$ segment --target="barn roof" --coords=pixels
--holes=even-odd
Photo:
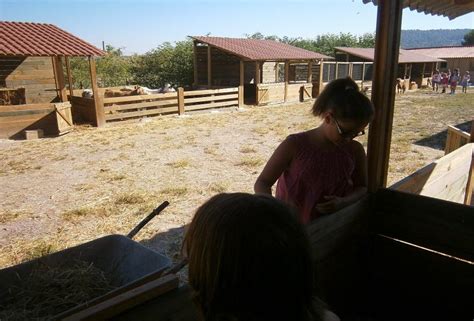
[[[51,24],[18,22],[10,22],[0,21],[0,56],[8,55],[21,56],[102,56],[106,53],[92,45],[73,35]]]
[[[399,49],[399,63],[414,63],[437,62],[444,62],[444,60],[434,57],[413,52],[410,50]],[[338,51],[343,52],[365,59],[373,61],[374,59],[374,54],[375,48],[364,48],[342,47],[334,47]]]
[[[334,58],[315,52],[303,49],[272,40],[251,39],[235,38],[213,37],[209,37],[193,36],[192,38],[202,43],[204,43],[240,57],[246,60],[256,61],[259,60],[302,60],[325,59],[334,59]]]
[[[406,0],[402,0],[403,4],[402,3],[403,8],[409,8],[414,11],[422,12],[426,14],[437,15],[445,16],[451,19],[470,13],[474,11],[474,0]],[[371,2],[377,5],[380,0],[362,0],[364,4]]]
[[[418,54],[428,55],[434,57],[447,59],[445,58],[474,58],[474,46],[452,46],[450,47],[442,47],[420,48],[412,48],[407,50],[414,52]]]

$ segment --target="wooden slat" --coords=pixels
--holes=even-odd
[[[8,111],[4,111],[0,112],[0,118],[2,118],[2,121],[7,121],[13,118],[6,118],[8,117],[12,117],[30,115],[47,114],[55,110],[54,109],[54,108],[50,109],[34,109],[26,110]]]
[[[455,150],[461,146],[462,145],[461,140],[462,142],[461,138],[464,138],[468,143],[470,140],[470,134],[464,131],[453,126],[449,125],[447,131],[447,137],[445,147],[445,154],[447,154]]]
[[[223,95],[212,96],[208,96],[195,98],[185,98],[184,102],[185,104],[190,103],[200,102],[211,101],[227,100],[232,99],[238,99],[238,93],[235,94]]]
[[[232,101],[228,101],[217,103],[199,104],[200,105],[185,106],[185,110],[188,111],[203,109],[207,109],[221,107],[230,106],[234,106],[238,105],[238,100],[234,100]]]
[[[125,102],[133,101],[146,100],[158,99],[171,98],[176,98],[177,100],[177,92],[173,92],[171,93],[167,93],[148,95],[138,95],[130,96],[116,97],[104,98],[104,104],[112,103]]]
[[[442,200],[385,189],[381,189],[375,195],[375,208],[370,222],[374,232],[411,243],[453,256],[474,262],[474,217],[472,207]]]
[[[167,106],[172,105],[177,105],[177,101],[173,99],[174,100],[167,100],[157,101],[147,102],[132,104],[126,104],[120,105],[114,104],[109,106],[105,106],[104,108],[105,112],[109,111],[113,111],[126,110],[142,108],[151,107]]]
[[[232,87],[232,88],[212,89],[201,90],[189,91],[185,91],[184,94],[185,98],[187,96],[195,96],[204,95],[219,94],[237,92],[238,92],[238,87]]]
[[[26,110],[45,109],[54,109],[54,105],[51,103],[42,103],[40,104],[32,104],[14,105],[0,106],[0,112],[11,111]]]
[[[106,114],[106,120],[110,120],[125,119],[129,118],[146,116],[162,114],[165,113],[178,112],[178,110],[177,106],[175,107],[169,107],[153,109],[149,109],[141,111],[131,112],[126,112],[109,115],[111,114]]]
[[[140,304],[177,288],[179,284],[178,276],[174,275],[168,275],[156,280],[155,280],[126,292],[115,297],[70,316],[62,319],[66,321],[86,320],[103,320],[108,319]]]

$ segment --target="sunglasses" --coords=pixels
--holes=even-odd
[[[365,135],[365,131],[363,130],[360,132],[353,134],[355,133],[349,133],[342,130],[340,125],[335,117],[333,117],[334,121],[335,121],[336,127],[340,136],[344,138],[347,138],[352,139],[359,136]]]

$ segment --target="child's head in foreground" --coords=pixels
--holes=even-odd
[[[293,212],[284,204],[270,196],[239,193],[215,195],[198,209],[186,234],[183,246],[189,260],[189,283],[194,293],[194,298],[205,320],[236,320],[240,321],[291,320],[314,320],[312,307],[313,293],[313,274],[309,243],[304,229],[298,222]]]

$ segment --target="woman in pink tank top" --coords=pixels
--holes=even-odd
[[[356,137],[364,134],[364,130],[372,118],[374,111],[371,101],[359,91],[357,84],[350,78],[336,80],[327,85],[316,101],[312,109],[313,115],[321,117],[323,121],[319,127],[308,131],[288,136],[275,151],[267,163],[255,184],[254,189],[256,193],[271,194],[271,188],[277,180],[276,197],[297,209],[301,222],[306,224],[323,214],[332,213],[360,199],[367,191],[367,162],[364,148],[359,142],[352,140]]]

